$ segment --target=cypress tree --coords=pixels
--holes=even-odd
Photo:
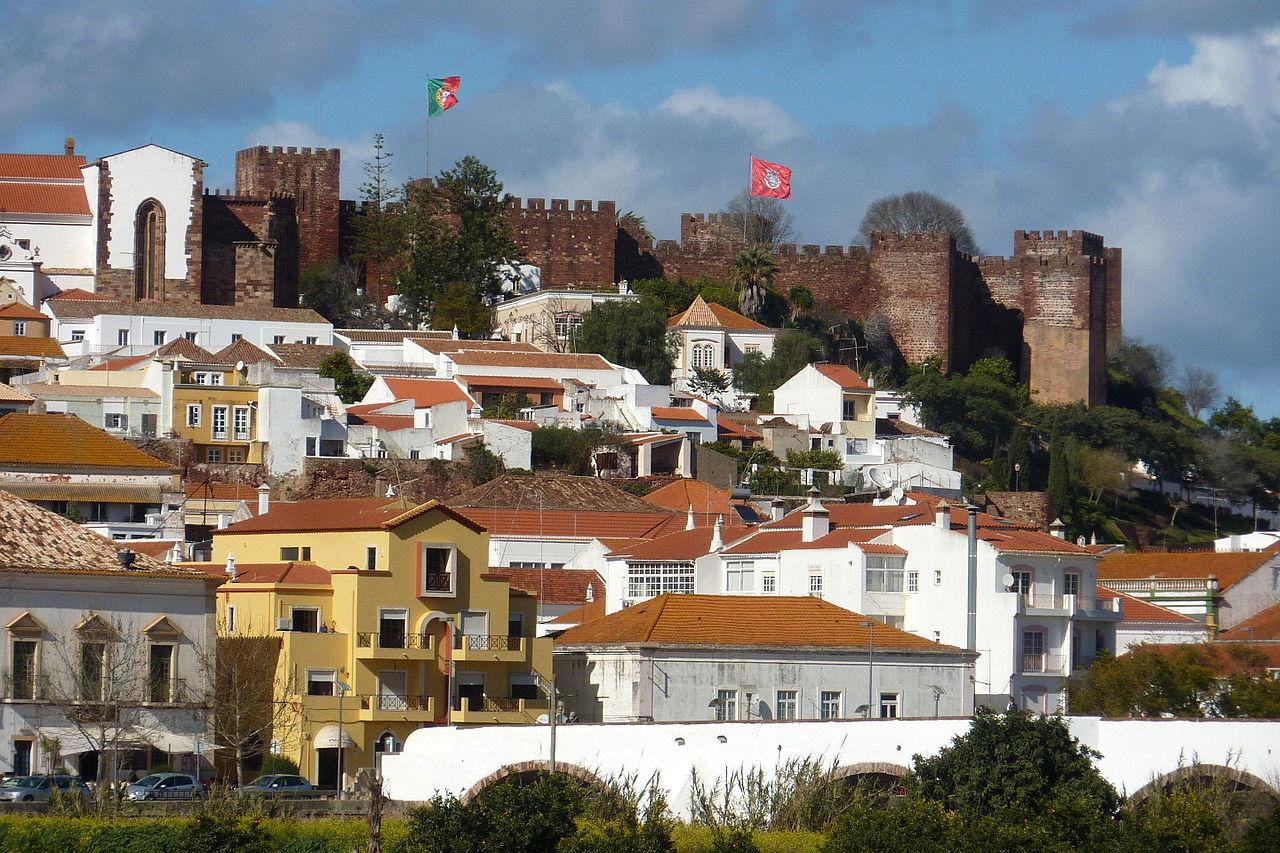
[[[1052,436],[1050,446],[1050,458],[1047,491],[1051,515],[1059,518],[1068,506],[1070,485],[1067,443],[1056,430]]]

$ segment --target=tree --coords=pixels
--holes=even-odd
[[[774,390],[810,363],[822,359],[825,350],[820,342],[808,335],[798,331],[784,330],[775,340],[773,355],[767,358],[758,351],[748,352],[734,369],[734,383],[736,387],[757,397],[762,410],[772,410],[772,395]]]
[[[375,379],[370,373],[356,370],[354,363],[346,353],[334,352],[325,357],[320,363],[318,370],[319,376],[333,379],[338,396],[345,404],[352,404],[362,400]]]
[[[913,768],[905,780],[909,792],[920,799],[935,802],[970,819],[992,817],[1015,821],[1028,821],[1070,798],[1078,809],[1114,815],[1119,808],[1119,796],[1092,763],[1100,756],[1074,738],[1061,717],[1034,715],[1018,711],[1000,714],[981,709],[975,716],[968,732],[953,739],[952,744],[931,757],[915,756]]]
[[[1216,375],[1207,369],[1188,365],[1184,371],[1181,389],[1189,414],[1198,419],[1201,412],[1215,405],[1220,397],[1221,392]]]
[[[795,241],[794,217],[778,199],[751,195],[745,188],[730,200],[722,214],[730,219],[736,234],[741,234],[749,246],[763,245],[772,246]]]
[[[1213,664],[1205,649],[1193,644],[1183,644],[1167,649],[1144,645],[1133,647],[1120,657],[1101,656],[1082,674],[1073,678],[1067,687],[1071,713],[1112,717],[1149,716],[1201,717],[1207,712],[1217,678]]]
[[[1049,472],[1046,490],[1051,514],[1059,516],[1069,507],[1071,486],[1069,462],[1069,450],[1066,439],[1056,431],[1051,439]]]
[[[484,406],[482,414],[484,418],[493,419],[507,419],[511,420],[518,419],[522,410],[533,405],[526,394],[512,393],[498,396],[496,400],[489,396]]]
[[[334,261],[311,266],[302,272],[299,283],[299,291],[303,305],[316,311],[336,327],[351,327],[364,302],[356,293],[359,272],[352,266]]]
[[[577,831],[576,820],[583,811],[583,792],[580,783],[562,774],[540,774],[528,784],[494,784],[465,804],[452,797],[438,796],[427,805],[410,811],[408,835],[401,849],[411,853],[554,853],[562,840],[572,837]]]
[[[1098,449],[1085,446],[1077,447],[1074,459],[1075,479],[1087,493],[1088,499],[1095,504],[1099,502],[1105,490],[1118,491],[1124,486],[1124,479],[1132,467],[1128,459],[1119,451],[1109,448]]]
[[[506,473],[506,467],[501,458],[488,449],[484,444],[476,444],[466,448],[466,464],[471,482],[476,485],[484,484]]]
[[[802,286],[796,286],[791,288],[788,295],[790,303],[792,307],[792,317],[799,313],[811,310],[815,304],[815,299],[813,293],[808,287]]]
[[[772,285],[777,268],[776,261],[768,250],[759,246],[755,246],[733,258],[730,267],[731,277],[739,289],[739,310],[744,316],[759,320],[763,317],[766,296],[766,292]]]
[[[712,396],[726,392],[731,386],[730,377],[722,371],[711,368],[694,367],[694,377],[688,381],[688,388],[691,393],[706,396]]]
[[[985,358],[974,363],[967,374],[944,374],[936,361],[931,360],[911,368],[904,386],[905,396],[919,408],[921,417],[927,427],[950,436],[957,451],[973,459],[989,458],[997,445],[1008,441],[1016,418],[1026,408],[1029,394],[1025,385],[1020,384],[1009,362],[1003,358]]]
[[[1008,471],[1013,480],[1014,489],[1019,490],[1026,487],[1031,473],[1030,468],[1030,444],[1028,432],[1024,426],[1020,423],[1014,426],[1008,442]]]
[[[1112,348],[1109,359],[1111,369],[1115,370],[1135,384],[1140,390],[1153,391],[1165,385],[1172,371],[1173,363],[1173,356],[1162,347],[1146,343],[1138,338],[1126,336],[1122,338]]]
[[[366,180],[360,187],[362,206],[360,217],[356,220],[354,258],[367,264],[366,269],[372,273],[375,292],[382,293],[382,286],[404,246],[404,221],[402,207],[404,191],[392,181],[392,154],[386,150],[383,134],[377,132],[374,136],[374,157],[363,164]]]
[[[456,327],[461,335],[469,337],[487,337],[492,330],[492,312],[479,296],[474,288],[466,282],[454,282],[447,285],[436,295],[431,313],[431,328],[438,330],[449,330]]]
[[[960,252],[972,255],[981,254],[963,212],[956,206],[928,192],[914,191],[899,195],[880,198],[869,205],[860,226],[859,241],[869,246],[873,231],[883,231],[900,234],[923,233],[947,233],[952,235]]]
[[[638,370],[652,384],[669,384],[677,347],[677,339],[667,331],[667,317],[661,303],[649,296],[637,301],[622,301],[608,302],[596,307],[584,317],[574,342],[574,351],[584,353],[597,353],[615,363]]]
[[[599,428],[574,429],[566,427],[541,427],[533,432],[531,454],[533,467],[537,469],[552,468],[579,475],[594,475],[592,459],[596,450],[603,447],[618,446],[619,440],[616,435]]]

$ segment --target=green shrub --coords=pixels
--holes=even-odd
[[[296,762],[286,756],[277,754],[269,754],[264,757],[260,773],[263,775],[276,774],[291,774],[295,775],[299,773],[299,768]]]
[[[753,836],[754,842],[761,853],[819,853],[825,836],[815,832],[793,831],[756,831]],[[673,828],[672,833],[675,849],[679,853],[713,853],[715,840],[714,831],[709,827],[680,824]]]

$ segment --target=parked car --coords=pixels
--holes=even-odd
[[[80,777],[64,775],[34,775],[11,777],[0,783],[0,802],[43,802],[51,799],[55,790],[61,791],[64,796],[78,796],[88,798],[90,794],[88,787]]]
[[[307,779],[297,775],[283,774],[262,775],[238,789],[241,794],[269,797],[301,797],[312,796],[317,791]]]
[[[204,786],[191,775],[176,773],[158,773],[149,775],[130,785],[125,790],[125,798],[129,800],[190,799],[202,797],[205,792]]]

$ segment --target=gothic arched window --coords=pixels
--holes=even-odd
[[[165,212],[163,206],[154,199],[147,199],[138,209],[135,219],[135,253],[134,257],[135,285],[135,298],[139,300],[162,298],[165,273]]]
[[[711,343],[696,343],[693,345],[692,366],[695,368],[700,368],[709,369],[714,367],[715,355],[715,345]]]

